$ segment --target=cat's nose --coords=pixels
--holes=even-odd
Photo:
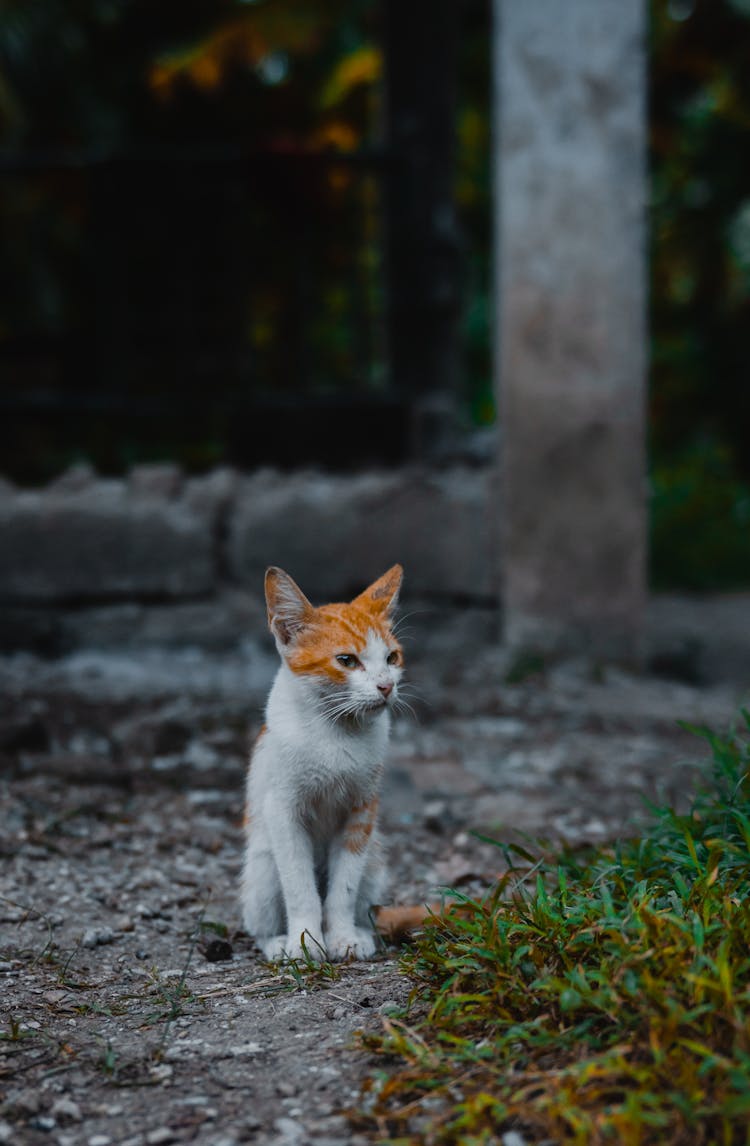
[[[378,690],[384,698],[387,698],[391,693],[393,689],[392,683],[388,682],[386,683],[378,684],[377,686]]]

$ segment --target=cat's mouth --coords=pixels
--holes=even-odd
[[[369,711],[379,711],[389,706],[387,698],[379,698],[368,703],[366,710]]]

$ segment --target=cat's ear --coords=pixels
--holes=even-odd
[[[396,607],[403,577],[403,569],[400,564],[396,564],[372,584],[361,594],[356,598],[357,602],[384,614],[390,618]]]
[[[280,648],[289,644],[309,621],[314,610],[312,605],[291,577],[282,569],[272,566],[267,569],[265,576],[265,593],[269,627]]]

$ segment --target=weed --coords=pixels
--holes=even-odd
[[[312,938],[313,949],[308,948],[308,938],[306,933],[302,938],[302,958],[288,958],[269,962],[269,967],[284,980],[289,990],[307,990],[340,980],[341,973],[338,967],[326,958],[325,949]]]
[[[30,905],[21,903],[15,900],[0,896],[0,901],[23,911],[24,915],[16,921],[19,927],[32,918],[36,918],[44,924],[46,931],[46,941],[38,953],[25,949],[5,953],[9,955],[13,954],[31,967],[39,965],[58,967],[57,978],[60,985],[72,989],[89,990],[94,984],[69,978],[68,972],[81,947],[82,936],[63,959],[64,951],[53,939],[53,923],[45,913]]]
[[[185,1003],[194,1001],[196,997],[186,986],[187,975],[196,946],[202,933],[205,915],[208,905],[207,901],[201,910],[199,917],[191,934],[187,952],[179,978],[174,986],[164,986],[163,996],[168,1005],[167,1012],[159,1016],[166,1023],[158,1046],[154,1052],[154,1058],[158,1059],[162,1057],[170,1032],[172,1022],[183,1013],[183,1007]]]
[[[176,979],[172,976],[163,978],[155,966],[151,971],[149,995],[153,997],[157,1009],[146,1014],[141,1022],[144,1027],[153,1026],[165,1022],[164,1043],[172,1021],[181,1015],[185,1004],[192,1002],[196,997],[186,985],[182,970]],[[162,1050],[161,1042],[157,1054]]]
[[[463,900],[444,917],[433,919],[402,964],[415,985],[421,1020],[386,1019],[384,1035],[365,1037],[366,1046],[400,1061],[392,1074],[371,1081],[362,1118],[382,1135],[408,1142],[460,1143],[492,1141],[504,1127],[519,1126],[541,1136],[580,1144],[617,1143],[627,1146],[747,1142],[750,1102],[750,714],[745,713],[746,731],[725,739],[701,729],[714,755],[711,784],[697,794],[686,816],[667,806],[652,806],[650,830],[643,837],[583,853],[565,850],[554,860],[534,860],[526,850],[504,848],[512,867],[483,900]]]
[[[54,952],[55,946],[53,939],[53,925],[48,916],[43,912],[31,905],[23,904],[13,899],[0,895],[0,902],[25,912],[23,916],[16,920],[17,926],[23,926],[31,917],[42,921],[46,929],[46,940],[42,948],[34,958],[32,964],[43,961],[50,961],[49,956]]]
[[[203,920],[199,924],[199,929],[202,936],[207,933],[215,935],[219,938],[226,939],[229,935],[229,927],[224,923],[219,921]]]
[[[74,988],[78,987],[79,983],[70,979],[68,975],[69,970],[81,947],[82,938],[81,936],[68,954],[58,973],[58,980],[62,986]]]
[[[118,1066],[118,1056],[108,1039],[103,1045],[103,1049],[99,1064],[101,1070],[112,1079],[116,1078]]]
[[[10,1042],[18,1042],[25,1038],[31,1037],[33,1032],[22,1025],[23,1024],[10,1013],[8,1016],[8,1027],[7,1031],[0,1031],[0,1040]]]
[[[78,1015],[99,1015],[107,1017],[119,1017],[129,1014],[130,1009],[124,1000],[133,996],[123,996],[123,998],[114,1002],[107,1007],[97,1003],[82,1003],[72,1008]]]

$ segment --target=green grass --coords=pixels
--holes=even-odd
[[[511,868],[483,901],[467,900],[447,918],[432,921],[402,965],[415,984],[411,1017],[386,1020],[384,1034],[364,1039],[367,1045],[390,1060],[389,1067],[370,1081],[359,1123],[383,1138],[408,1143],[489,1143],[510,1126],[560,1142],[701,1146],[750,1142],[750,720],[747,729],[725,740],[703,730],[714,756],[710,778],[683,816],[670,807],[653,807],[646,835],[613,846],[548,858],[506,846]]]
[[[310,939],[306,935],[302,937],[302,958],[285,958],[267,961],[267,966],[274,972],[278,982],[286,989],[292,991],[303,991],[312,990],[340,980],[342,976],[338,967],[327,958],[324,948],[318,944],[316,940]]]

